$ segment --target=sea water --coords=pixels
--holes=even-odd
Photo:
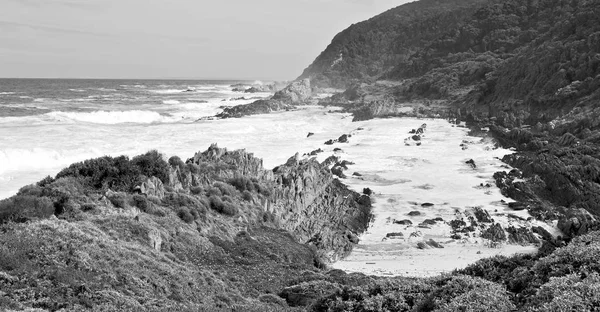
[[[244,149],[263,159],[265,168],[272,168],[285,162],[297,152],[301,155],[320,148],[325,151],[317,156],[320,161],[334,154],[352,162],[342,182],[360,193],[366,187],[373,189],[374,215],[369,231],[360,236],[361,242],[347,259],[333,264],[336,268],[372,274],[410,275],[421,276],[435,274],[464,266],[484,256],[534,251],[533,247],[507,246],[500,248],[488,248],[483,240],[475,238],[458,241],[450,239],[450,228],[445,222],[427,229],[415,227],[422,219],[440,217],[447,221],[475,206],[485,209],[504,226],[520,222],[506,217],[508,201],[494,185],[492,176],[495,171],[508,169],[498,158],[512,151],[495,147],[489,139],[468,136],[468,130],[439,119],[394,118],[352,122],[352,115],[334,109],[315,106],[304,106],[294,111],[257,115],[234,119],[209,120],[224,107],[248,103],[258,98],[269,97],[269,93],[248,94],[234,91],[232,85],[241,82],[233,81],[68,80],[0,80],[0,198],[11,196],[22,186],[36,182],[48,175],[52,176],[71,163],[95,157],[126,155],[131,157],[155,148],[167,157],[176,155],[185,160],[214,143],[229,149]],[[428,125],[420,146],[403,142],[410,130],[418,128],[424,123]],[[444,249],[417,250],[416,241],[431,238],[445,245]],[[343,134],[350,134],[349,143],[323,144],[330,139],[335,139]],[[385,239],[390,232],[403,232],[405,239]],[[414,226],[399,226],[393,220],[412,219]],[[473,169],[464,162],[472,158],[478,167]],[[421,211],[421,216],[411,217],[406,214],[411,211]],[[511,212],[527,219],[527,212]],[[425,208],[420,205],[425,202],[435,205]],[[420,232],[417,238],[409,238],[413,232]],[[551,230],[552,225],[539,224]]]

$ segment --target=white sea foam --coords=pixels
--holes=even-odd
[[[186,91],[185,89],[167,89],[163,90],[150,90],[150,92],[160,94],[177,94],[182,93]]]
[[[15,92],[0,92],[0,95],[10,95],[15,94]]]
[[[145,124],[167,122],[171,122],[175,121],[172,117],[164,116],[152,111],[130,110],[132,111],[107,111],[81,112],[52,112],[45,114],[57,120],[67,119],[73,121],[102,124],[140,123]]]
[[[172,105],[175,104],[180,104],[181,102],[177,100],[165,100],[161,102],[164,104]]]
[[[67,150],[40,148],[29,148],[31,149],[16,148],[0,149],[0,174],[10,171],[15,171],[13,172],[36,170],[48,168],[56,168],[69,165],[74,162],[89,158],[103,156],[96,148],[80,148],[72,150]]]

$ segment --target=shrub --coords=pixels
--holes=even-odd
[[[219,189],[223,195],[231,196],[235,196],[236,192],[237,194],[235,187],[234,187],[231,185],[221,182],[216,181],[213,185]]]
[[[246,190],[244,191],[243,191],[242,195],[242,199],[244,199],[246,201],[252,201],[253,199],[252,193],[250,191]]]
[[[255,187],[253,181],[250,179],[244,176],[239,176],[229,180],[228,183],[233,186],[239,191],[242,192],[247,190],[251,192],[255,192]]]
[[[138,167],[132,166],[127,156],[121,156],[114,158],[109,156],[105,156],[100,158],[86,160],[82,162],[75,163],[64,169],[57,174],[56,179],[64,177],[80,177],[84,178],[88,186],[97,189],[112,189],[118,191],[129,191],[133,189],[140,180],[139,176],[140,172]]]
[[[169,165],[173,167],[177,167],[182,171],[183,171],[187,168],[186,164],[182,161],[180,157],[176,156],[172,156],[168,161]]]
[[[92,211],[96,208],[96,205],[91,203],[84,203],[86,204],[82,204],[80,209],[85,212]]]
[[[126,196],[125,194],[115,193],[108,196],[109,201],[116,207],[119,208],[125,208],[126,206]]]
[[[145,196],[138,194],[134,194],[132,200],[133,205],[137,207],[142,211],[146,212],[147,211],[150,204],[149,204],[148,200]]]
[[[232,216],[236,215],[238,213],[238,209],[236,205],[232,202],[231,198],[227,196],[225,196],[222,198],[213,195],[213,196],[209,197],[210,205],[211,209],[212,209],[222,214]]]
[[[223,195],[220,189],[216,187],[209,187],[209,189],[207,191],[207,196],[217,196],[219,197]]]
[[[140,171],[143,174],[149,177],[154,176],[165,182],[169,180],[169,168],[167,162],[163,158],[162,154],[155,150],[151,150],[145,154],[134,157],[131,161],[132,165],[136,166]]]
[[[191,214],[189,209],[186,207],[180,207],[177,212],[178,217],[182,220],[187,223],[191,223],[195,220],[193,215]]]
[[[28,195],[15,195],[13,197],[0,201],[0,223],[4,223],[9,221],[24,222],[36,218],[47,218],[54,214],[55,208],[51,199],[47,197],[40,197]]]
[[[190,188],[190,192],[195,195],[198,195],[203,193],[204,191],[204,189],[200,186],[193,186]]]

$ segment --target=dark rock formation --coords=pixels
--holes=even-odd
[[[476,169],[477,167],[474,160],[472,159],[469,160],[465,162],[465,163],[469,165],[472,169]]]
[[[487,211],[483,209],[480,207],[474,207],[473,209],[473,213],[478,222],[488,223],[492,223],[494,221],[493,220]]]
[[[404,234],[400,232],[392,232],[394,233],[390,233],[386,234],[386,238],[396,239],[399,238],[404,238]]]
[[[509,243],[525,245],[534,244],[539,244],[540,240],[533,234],[532,230],[527,228],[521,227],[515,227],[511,226],[506,229],[508,233],[508,241]]]
[[[584,209],[570,209],[564,216],[559,219],[558,223],[558,227],[563,233],[567,237],[573,237],[585,234],[592,230],[596,230],[600,229],[600,223],[597,218],[592,215]]]
[[[393,222],[394,224],[405,225],[411,225],[413,224],[412,221],[408,220],[394,220]]]
[[[421,206],[424,207],[431,207],[435,205],[436,204],[425,202],[427,203],[422,203]]]
[[[434,239],[429,239],[426,243],[426,244],[435,248],[443,248],[445,247],[441,244],[433,240]]]
[[[407,214],[410,216],[420,216],[421,214],[421,212],[417,211],[412,211]]]
[[[315,134],[311,132],[310,131],[307,135],[307,138],[312,136]]]
[[[337,140],[337,142],[342,143],[346,143],[350,142],[348,140],[349,135],[345,134],[341,135]]]

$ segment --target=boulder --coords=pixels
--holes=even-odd
[[[341,291],[337,284],[336,284],[321,280],[316,280],[314,281],[306,282],[289,287],[284,288],[279,295],[281,297],[286,300],[289,306],[295,307],[302,306],[307,306],[313,303],[316,299],[336,293]]]
[[[473,209],[473,213],[478,222],[488,223],[492,223],[494,221],[493,220],[487,211],[483,209],[480,207],[474,207]]]
[[[411,225],[413,224],[412,221],[405,219],[407,220],[394,220],[393,222],[394,224],[405,225]]]
[[[386,234],[386,238],[395,239],[404,238],[404,234],[400,232],[392,232],[394,233],[390,233]]]
[[[428,245],[424,242],[418,242],[417,244],[417,248],[420,249],[428,249],[430,248],[429,245]]]
[[[477,167],[474,160],[472,159],[469,160],[465,162],[465,163],[469,165],[472,169],[476,169]]]
[[[307,135],[307,138],[312,136],[315,134],[311,132],[310,131]]]
[[[436,221],[432,219],[428,219],[424,220],[421,224],[422,225],[435,225],[436,223]]]
[[[274,100],[278,100],[287,103],[294,104],[306,101],[311,97],[312,93],[311,85],[309,79],[302,79],[304,80],[295,81],[293,82],[283,89],[275,93],[272,98]]]
[[[161,180],[154,176],[147,179],[134,189],[140,193],[149,196],[154,196],[160,199],[163,199],[165,195],[165,191],[164,186]]]
[[[422,203],[421,206],[424,207],[431,207],[435,205],[433,203],[425,202],[427,203]]]
[[[327,141],[323,144],[328,145],[332,145],[337,141],[335,141],[331,139]]]
[[[429,239],[426,243],[426,244],[435,248],[444,248],[444,246],[437,242],[432,239]]]
[[[508,239],[509,243],[524,245],[535,244],[539,244],[540,242],[538,238],[534,235],[531,229],[523,227],[519,227],[509,226],[506,230],[509,234]]]
[[[343,134],[343,135],[339,137],[337,141],[340,143],[347,143],[349,142],[348,139],[349,136],[345,134]]]
[[[412,211],[407,214],[410,216],[420,216],[421,214],[421,212],[417,211]]]

